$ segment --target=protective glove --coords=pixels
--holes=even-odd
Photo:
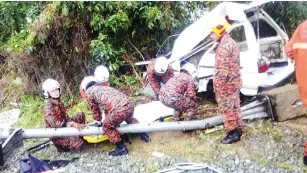
[[[155,101],[159,101],[159,94],[155,94],[154,99]]]
[[[101,127],[102,126],[102,122],[100,121],[94,121],[94,122],[87,124],[87,126],[96,127]]]
[[[83,128],[84,130],[85,125],[83,124],[78,123],[74,122],[72,123],[72,127],[77,128],[80,132]]]
[[[146,143],[150,142],[150,138],[148,134],[146,133],[140,133],[139,135],[141,140],[145,141]]]

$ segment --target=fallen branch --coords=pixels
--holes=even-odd
[[[139,76],[139,74],[137,72],[137,71],[130,57],[127,53],[128,52],[125,52],[123,57],[125,61],[127,61],[130,65],[132,68],[133,72],[138,80],[142,83],[143,87],[144,85],[143,79]]]
[[[140,55],[142,58],[144,62],[145,60],[145,59],[139,50],[129,41],[128,41],[136,50]]]

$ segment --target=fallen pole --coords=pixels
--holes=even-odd
[[[2,140],[5,139],[4,143],[0,143],[0,167],[2,167],[7,159],[13,151],[16,148],[22,144],[24,139],[33,138],[45,138],[58,137],[81,136],[100,135],[104,135],[104,131],[101,127],[87,126],[84,130],[79,131],[75,128],[48,128],[26,129],[17,129],[19,128],[11,129],[5,128],[7,129],[0,128],[0,141],[4,141]],[[204,129],[219,125],[223,123],[222,116],[218,114],[217,116],[200,120],[189,121],[169,122],[147,123],[137,124],[122,125],[116,129],[121,133],[130,133],[151,132],[162,131],[191,130]],[[270,118],[274,119],[272,108],[270,103],[270,99],[266,96],[263,97],[242,107],[242,118],[250,120],[257,118]]]
[[[213,117],[200,120],[189,121],[169,122],[163,122],[143,124],[138,124],[122,125],[116,129],[121,133],[136,133],[147,132],[164,131],[191,130],[204,129],[219,125],[223,123],[222,116],[218,115]],[[79,131],[75,128],[68,127],[66,128],[48,128],[26,129],[20,129],[22,132],[22,139],[37,138],[65,137],[74,136],[83,136],[98,135],[102,135],[105,133],[101,127],[95,127],[91,126],[83,129],[84,130]],[[273,117],[272,109],[271,107],[269,98],[265,96],[265,97],[254,101],[242,107],[242,118],[245,119],[263,118],[268,117]],[[0,129],[0,139],[5,139],[9,137],[12,131],[17,129]]]
[[[201,120],[188,121],[168,122],[161,122],[145,124],[136,124],[122,125],[116,129],[121,133],[136,133],[145,132],[166,131],[189,130],[203,129],[219,125],[223,123],[221,114],[217,116]],[[98,135],[102,135],[105,133],[101,127],[87,127],[80,131],[75,128],[48,128],[26,129],[22,129],[23,133],[23,139],[34,138],[45,138],[58,137],[79,136]],[[242,114],[243,119],[249,118],[266,117],[270,116],[266,111],[266,107],[262,106],[254,108],[244,111]],[[9,130],[4,131],[0,131],[1,138],[6,138],[10,135]]]

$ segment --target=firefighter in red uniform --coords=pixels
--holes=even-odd
[[[44,119],[46,128],[55,128],[70,127],[74,127],[80,130],[84,128],[85,124],[85,116],[83,112],[77,113],[71,117],[68,116],[65,109],[64,104],[60,99],[60,92],[61,94],[60,84],[56,81],[52,79],[47,79],[42,85],[43,93],[47,101],[46,105],[43,108]],[[83,139],[80,137],[54,137],[50,138],[59,151],[80,150],[83,144]]]
[[[230,36],[226,31],[226,30],[230,25],[228,20],[224,18],[221,23],[213,26],[211,28],[212,31],[210,35],[211,39],[218,42],[216,50],[215,59],[215,64],[213,81],[214,89],[219,107],[219,110],[223,117],[223,121],[227,136],[221,140],[221,143],[228,144],[236,142],[240,140],[242,132],[242,118],[241,113],[239,92],[242,84],[240,70],[239,48],[237,44]]]
[[[115,149],[109,152],[109,155],[115,156],[124,155],[128,153],[128,151],[121,138],[120,135],[116,129],[124,120],[128,124],[134,124],[139,122],[133,118],[134,104],[126,95],[115,89],[107,86],[97,85],[97,81],[93,79],[88,78],[83,80],[81,84],[86,94],[88,104],[92,112],[93,118],[98,124],[102,124],[104,132],[108,137],[111,143],[116,145]],[[149,143],[149,136],[145,133],[140,133],[140,138],[145,141]],[[103,122],[101,122],[102,118],[101,114],[100,106],[104,107],[105,118]]]
[[[90,77],[94,77],[98,83],[99,83],[104,86],[108,86],[109,84],[108,85],[109,74],[109,70],[103,65],[99,65],[101,66],[97,66],[94,73],[94,76],[87,76]],[[79,90],[80,94],[83,99],[86,99],[86,95],[80,83]]]
[[[295,61],[295,63],[296,79],[300,95],[302,104],[306,107],[307,105],[307,20],[306,20],[300,24],[296,29],[292,37],[287,43],[285,46],[285,51],[287,56],[293,60]],[[307,164],[307,142],[305,142],[304,147],[304,157],[303,162],[306,166]]]
[[[173,70],[169,64],[168,60],[164,57],[158,57],[160,58],[153,59],[149,64],[147,68],[147,72],[148,80],[150,86],[153,90],[155,94],[155,98],[158,99],[161,86],[160,82],[161,83],[165,84],[168,80],[174,76],[174,74]]]
[[[194,116],[197,110],[197,103],[195,90],[194,83],[194,79],[196,76],[196,69],[194,65],[190,63],[187,63],[183,65],[181,69],[181,73],[177,74],[166,82],[167,83],[163,86],[161,88],[159,96],[159,100],[167,106],[173,108],[174,108],[174,113],[172,119],[172,121],[179,121],[182,113],[185,112],[187,113],[185,120],[190,120],[194,119]]]

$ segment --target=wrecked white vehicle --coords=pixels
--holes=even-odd
[[[176,37],[169,37],[164,43],[158,52],[157,56],[166,56],[170,61],[175,72],[179,72],[181,67],[185,62],[189,62],[195,65],[197,69],[197,79],[195,79],[195,83],[199,92],[204,92],[212,89],[212,81],[215,62],[215,51],[216,43],[210,40],[209,36],[211,32],[207,24],[220,17],[224,17],[228,15],[230,19],[234,21],[233,25],[227,31],[238,44],[240,51],[240,62],[243,85],[241,89],[242,95],[251,96],[257,95],[260,90],[274,87],[288,79],[294,72],[294,62],[287,57],[284,52],[284,45],[288,39],[287,35],[265,11],[258,6],[266,2],[256,1],[249,4],[243,4],[227,2],[221,3],[211,11],[192,24]],[[170,40],[176,38],[170,52],[163,51],[163,46],[167,45]],[[145,63],[137,63],[140,64],[147,64]]]

